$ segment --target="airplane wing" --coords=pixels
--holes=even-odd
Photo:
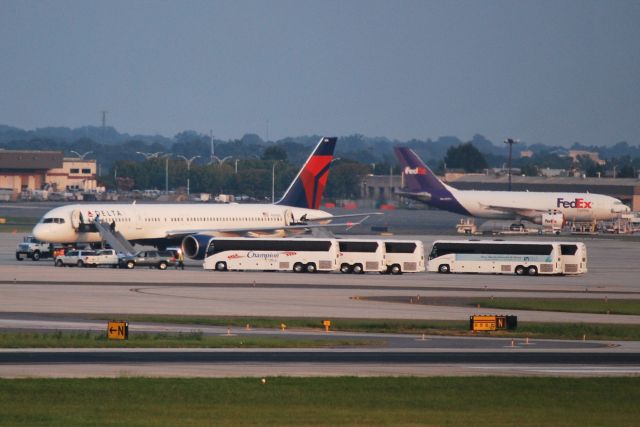
[[[364,218],[357,222],[334,223],[328,224],[314,224],[302,223],[283,226],[285,225],[265,227],[237,228],[216,228],[200,229],[178,230],[168,230],[165,237],[172,238],[185,236],[193,234],[210,234],[218,233],[241,234],[247,235],[255,233],[275,231],[288,231],[314,229],[312,228],[343,227],[349,229],[364,222],[370,216],[365,216]],[[337,217],[324,218],[326,219],[332,219]],[[314,218],[313,221],[317,221],[320,219]]]

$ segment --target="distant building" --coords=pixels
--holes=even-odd
[[[92,191],[96,189],[96,160],[83,160],[76,158],[65,158],[63,152],[53,151],[7,150],[0,150],[0,188],[5,194],[10,193],[12,198],[16,198],[22,191],[33,192],[38,190],[59,191]]]
[[[599,158],[599,153],[595,152],[591,152],[583,150],[570,150],[568,156],[572,158],[574,161],[578,161],[578,157],[584,157],[584,156],[588,157],[595,163],[601,166],[606,164],[606,161]]]
[[[522,150],[524,151],[520,151],[520,157],[523,158],[529,158],[533,157],[534,154],[533,151],[529,150]]]

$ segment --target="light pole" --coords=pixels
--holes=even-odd
[[[512,187],[511,164],[512,166],[512,148],[513,144],[517,143],[519,141],[509,138],[504,141],[504,143],[509,145],[508,167],[508,191],[511,191]]]
[[[190,166],[192,162],[196,159],[200,157],[199,155],[194,156],[190,158],[188,158],[182,155],[177,156],[185,160],[187,164],[187,195],[189,198],[190,192]]]
[[[94,151],[88,151],[82,154],[79,153],[73,150],[69,151],[74,154],[79,158],[82,160],[89,154],[93,152]]]
[[[239,159],[235,159],[235,174],[239,173],[238,172],[238,163]]]
[[[220,158],[214,155],[215,156],[212,156],[213,159],[218,162],[219,166],[220,165],[224,164],[225,161],[230,159],[234,156],[227,156],[223,158]],[[211,164],[214,162],[212,161],[210,164]]]
[[[281,160],[275,160],[272,166],[272,203],[275,203],[275,168],[276,164]]]
[[[152,158],[156,158],[160,157],[163,153],[163,152],[150,153],[148,152],[141,152],[137,151],[136,153],[141,155],[145,157],[146,160],[148,160]]]

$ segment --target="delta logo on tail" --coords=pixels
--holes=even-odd
[[[323,137],[320,141],[307,161],[282,198],[274,204],[311,209],[318,209],[320,205],[323,193],[326,186],[329,174],[330,165],[333,158],[337,138],[333,137]]]
[[[582,198],[576,198],[572,201],[566,200],[560,197],[561,198],[557,198],[557,207],[567,208],[588,209],[592,209],[592,201],[588,201]]]

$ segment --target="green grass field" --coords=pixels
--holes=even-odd
[[[640,378],[538,378],[460,377],[301,378],[268,377],[265,385],[257,378],[212,379],[155,379],[133,378],[107,379],[36,379],[0,380],[0,425],[7,426],[242,426],[254,425],[269,426],[473,426],[637,426],[640,415]]]
[[[199,332],[171,334],[163,333],[131,333],[128,340],[107,340],[106,333],[86,332],[58,332],[0,332],[0,348],[306,348],[380,345],[384,344],[384,340],[334,339],[305,339],[281,337],[241,336],[206,336]]]
[[[12,217],[2,217],[7,221],[4,223],[0,223],[0,232],[9,232],[26,233],[31,232],[35,224],[38,222],[39,218],[23,217]]]
[[[604,340],[626,340],[633,341],[640,340],[640,325],[616,324],[556,323],[541,323],[520,322],[517,330],[486,333],[482,335],[519,338],[575,339]],[[402,333],[436,335],[474,336],[469,330],[469,321],[417,320],[387,319],[332,319],[331,331],[391,333]],[[252,327],[277,329],[281,322],[292,328],[321,329],[322,319],[316,318],[209,317],[197,316],[147,315],[130,315],[114,314],[112,315],[92,315],[87,318],[106,320],[114,318],[122,318],[132,322],[144,322],[182,324],[198,325],[210,325],[234,327],[243,327],[248,324]]]
[[[640,315],[640,300],[600,299],[561,299],[563,298],[551,299],[497,298],[472,299],[467,305],[475,306],[480,305],[481,307],[490,308],[520,310],[552,311],[563,312],[607,314],[636,315]]]

